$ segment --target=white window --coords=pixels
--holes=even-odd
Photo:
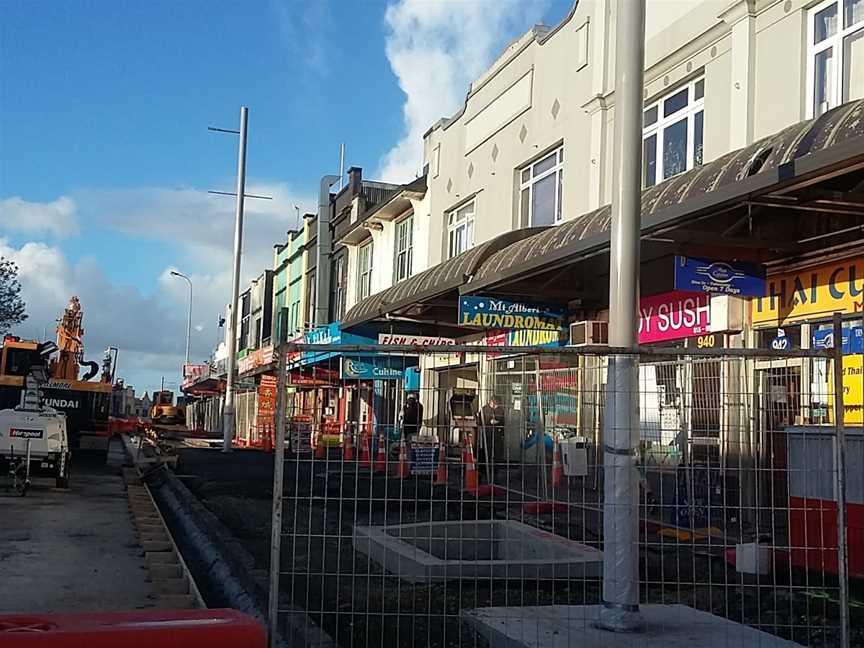
[[[471,202],[461,207],[450,212],[448,216],[448,258],[452,258],[474,246],[474,221],[475,205],[473,200]]]
[[[318,323],[316,310],[317,308],[317,287],[316,272],[313,271],[307,275],[307,319],[306,324],[311,327]]]
[[[358,281],[358,301],[367,297],[371,294],[371,288],[373,261],[373,242],[371,241],[359,248],[358,268],[359,272]]]
[[[643,115],[643,185],[648,188],[663,180],[702,164],[703,158],[704,96],[705,78],[698,78],[662,97],[657,101],[645,107]]]
[[[412,272],[413,238],[413,214],[395,223],[395,250],[394,273],[395,282],[398,282],[411,276]]]
[[[520,210],[522,222],[532,226],[546,226],[556,224],[562,220],[562,199],[564,154],[562,146],[548,155],[520,170]]]
[[[334,301],[333,305],[334,315],[334,321],[341,320],[344,314],[345,304],[345,255],[338,257],[334,263],[333,274],[334,288],[333,295]]]
[[[829,0],[816,6],[808,12],[808,95],[807,104],[808,116],[816,117],[842,103],[864,97],[864,0]]]

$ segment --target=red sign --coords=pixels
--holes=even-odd
[[[273,376],[265,375],[261,377],[261,379],[258,390],[258,411],[259,421],[264,417],[270,417],[274,415],[276,407],[277,382],[277,378]]]
[[[311,367],[310,368],[298,369],[292,370],[288,372],[288,384],[291,386],[299,386],[303,387],[310,386],[325,386],[337,384],[339,380],[339,373],[335,370],[325,368]]]
[[[678,339],[706,333],[710,331],[710,295],[703,293],[676,291],[640,299],[639,343],[643,344]]]

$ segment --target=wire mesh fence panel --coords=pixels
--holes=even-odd
[[[281,493],[281,547],[278,558],[281,626],[304,627],[315,646],[321,630],[340,646],[592,645],[597,606],[603,604],[604,514],[604,429],[607,417],[609,352],[594,348],[421,347],[294,345],[285,375],[284,472]],[[840,645],[844,606],[851,611],[851,645],[864,645],[864,609],[854,583],[864,577],[864,440],[860,423],[847,424],[847,547],[838,552],[838,426],[833,409],[837,393],[828,352],[762,352],[738,349],[697,351],[673,348],[641,351],[638,370],[638,417],[633,419],[632,489],[638,490],[638,534],[632,548],[638,562],[639,600],[650,632],[629,637],[606,632],[604,645],[645,645],[661,636],[708,642],[701,645]],[[847,553],[853,594],[840,584]]]

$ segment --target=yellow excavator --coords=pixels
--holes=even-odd
[[[183,406],[174,404],[174,392],[167,390],[163,390],[154,392],[153,401],[150,413],[150,417],[153,423],[168,425],[181,425],[185,424],[185,409]]]
[[[109,349],[101,363],[84,360],[83,332],[83,313],[78,297],[72,296],[57,327],[57,343],[28,341],[14,336],[4,336],[0,350],[0,409],[16,407],[25,388],[25,378],[34,366],[47,366],[47,382],[39,388],[44,405],[66,413],[70,447],[106,450],[110,433],[108,420],[113,377],[113,368],[116,364],[116,354],[113,358]],[[79,378],[79,370],[86,367],[84,374]],[[49,356],[54,356],[50,362],[46,362]]]

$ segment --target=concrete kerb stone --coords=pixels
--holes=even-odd
[[[596,578],[602,574],[602,552],[593,547],[561,537],[514,520],[485,520],[481,521],[449,521],[376,527],[358,526],[354,528],[353,543],[355,550],[366,555],[385,569],[408,582],[423,583],[472,578],[513,579],[573,579]]]
[[[466,623],[472,626],[495,648],[569,648],[574,645],[583,648],[668,648],[700,646],[706,648],[727,648],[733,646],[757,646],[761,648],[794,648],[797,644],[745,625],[680,604],[668,605],[648,604],[639,606],[646,623],[645,631],[636,634],[611,632],[597,628],[595,623],[599,617],[600,605],[572,606],[565,605],[480,608],[462,611],[461,616]]]

